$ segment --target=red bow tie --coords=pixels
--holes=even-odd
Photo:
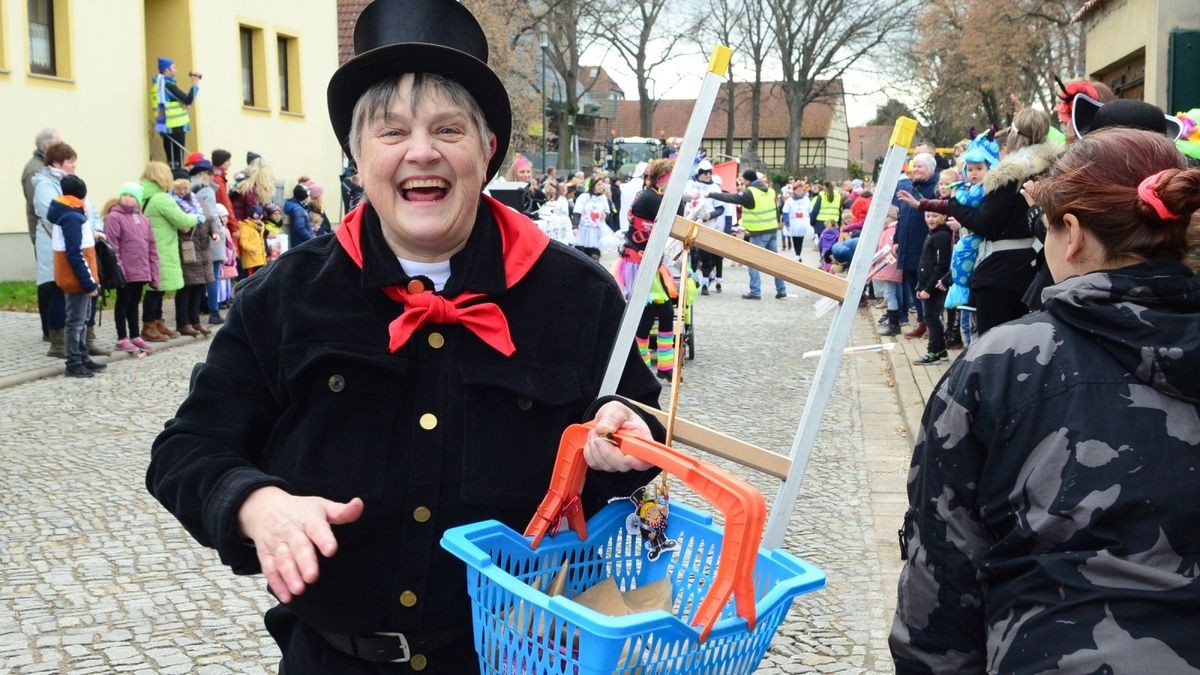
[[[382,289],[389,298],[405,304],[406,310],[389,324],[389,350],[394,352],[401,348],[416,330],[427,324],[461,324],[490,346],[506,356],[512,355],[515,351],[506,317],[495,303],[488,302],[473,304],[467,304],[485,296],[479,293],[463,292],[450,299],[427,290],[411,293],[399,286],[387,286]],[[410,282],[413,288],[421,286],[420,282]]]
[[[406,309],[389,324],[389,350],[394,352],[401,348],[419,328],[427,324],[461,324],[490,346],[506,356],[511,356],[516,351],[505,316],[494,302],[475,302],[486,297],[484,293],[463,292],[452,298],[436,295],[414,279],[408,287],[388,286],[382,289],[387,297],[404,304]],[[504,262],[506,288],[511,288],[525,276],[549,244],[549,238],[528,219],[485,195],[482,199],[489,209],[499,231]],[[360,269],[363,264],[361,240],[365,202],[347,214],[336,234],[337,241]]]

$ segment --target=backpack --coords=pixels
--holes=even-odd
[[[127,283],[125,275],[118,259],[110,244],[104,239],[96,238],[95,247],[100,286],[104,289],[116,289],[123,288]]]

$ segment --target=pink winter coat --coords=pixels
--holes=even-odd
[[[901,283],[903,278],[903,272],[895,262],[898,252],[898,245],[893,242],[894,235],[897,226],[896,222],[890,222],[885,225],[885,228],[876,251],[877,256],[882,249],[891,249],[891,263],[887,257],[877,260],[872,266],[868,279],[888,282]]]
[[[154,235],[149,220],[136,205],[128,207],[117,203],[104,219],[104,233],[117,256],[127,281],[132,282],[147,282],[156,287],[159,281],[159,260]]]

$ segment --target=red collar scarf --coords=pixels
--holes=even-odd
[[[389,324],[389,351],[394,352],[401,348],[416,331],[426,324],[461,324],[490,346],[506,356],[511,356],[516,349],[512,341],[507,321],[499,307],[493,302],[475,302],[487,296],[481,293],[464,291],[452,298],[437,295],[430,289],[410,292],[404,287],[393,285],[381,289],[390,298],[405,305],[406,309]],[[483,195],[499,230],[505,272],[506,288],[510,289],[526,275],[549,244],[550,239],[527,218],[505,207],[491,197]],[[362,223],[366,202],[347,214],[336,234],[337,241],[359,268],[363,267],[362,244]]]

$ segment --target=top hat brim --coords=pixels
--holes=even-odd
[[[1072,107],[1072,123],[1076,138],[1081,137],[1090,131],[1093,120],[1104,104],[1080,92],[1074,97]]]
[[[441,75],[462,85],[475,99],[496,139],[496,151],[489,162],[487,176],[488,181],[497,174],[507,155],[512,125],[512,112],[507,92],[499,78],[485,63],[464,52],[440,45],[425,43],[403,43],[383,46],[363,53],[343,64],[332,76],[327,91],[327,100],[331,122],[339,142],[348,154],[353,110],[360,96],[373,85],[388,77],[397,77],[405,73],[425,73]]]

